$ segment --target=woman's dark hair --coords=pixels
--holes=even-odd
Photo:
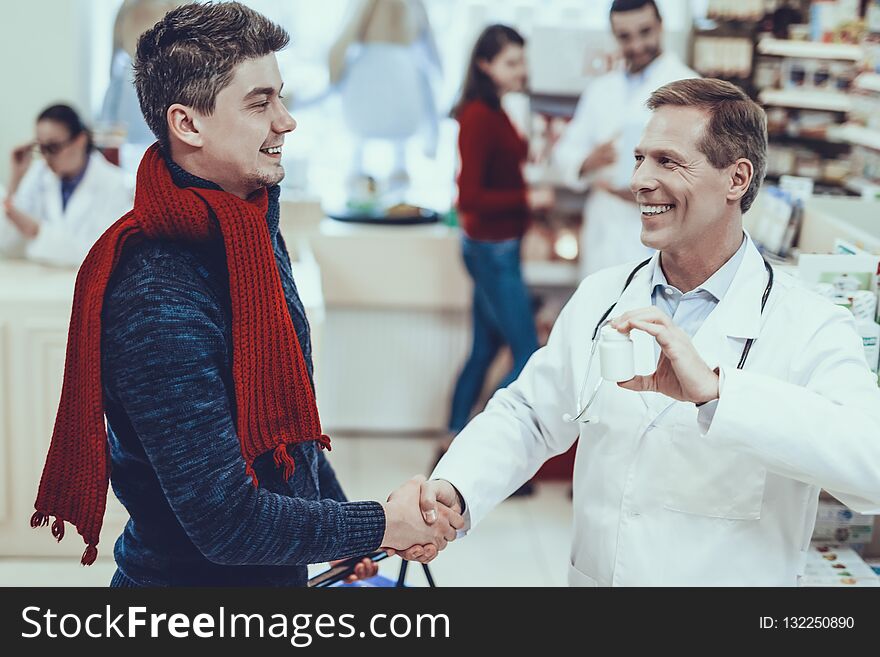
[[[510,27],[500,24],[494,24],[485,28],[476,41],[470,57],[460,98],[453,108],[451,115],[456,118],[464,105],[473,100],[481,100],[494,109],[500,108],[500,99],[497,88],[492,80],[479,66],[480,61],[491,61],[509,44],[524,46],[526,41],[517,31]]]
[[[47,120],[62,124],[66,127],[69,133],[69,139],[72,140],[77,137],[82,133],[87,134],[87,151],[91,151],[94,147],[91,131],[85,125],[76,111],[70,106],[63,104],[57,104],[44,109],[37,118],[37,122]]]

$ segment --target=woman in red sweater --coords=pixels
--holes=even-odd
[[[459,141],[460,161],[458,208],[462,229],[463,259],[474,284],[473,309],[473,346],[468,359],[458,379],[453,396],[449,428],[452,437],[463,429],[480,394],[488,368],[502,345],[509,345],[513,355],[513,367],[499,386],[504,387],[516,379],[528,359],[538,346],[529,294],[522,277],[520,253],[521,239],[527,227],[530,210],[550,208],[554,201],[552,188],[527,190],[522,171],[528,150],[527,142],[518,132],[500,105],[503,94],[524,90],[527,72],[523,39],[512,27],[493,25],[486,28],[478,38],[471,56],[461,97],[453,112],[460,125]]]

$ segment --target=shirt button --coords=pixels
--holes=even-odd
[[[666,295],[669,296],[673,295],[674,292],[672,288],[668,287],[664,289]]]
[[[638,510],[631,510],[628,515],[632,518],[638,518],[642,515],[641,514]]]

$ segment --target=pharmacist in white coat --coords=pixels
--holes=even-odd
[[[650,254],[650,250],[641,244],[639,211],[629,189],[632,166],[631,154],[649,118],[645,103],[652,91],[669,82],[699,76],[672,54],[662,52],[663,27],[659,12],[653,0],[614,0],[609,20],[623,60],[623,69],[609,72],[593,81],[581,97],[574,116],[554,149],[553,162],[565,185],[577,191],[590,190],[584,209],[584,221],[580,239],[580,267],[582,276]]]
[[[55,105],[44,110],[37,119],[35,141],[14,149],[11,162],[12,174],[0,221],[0,254],[13,257],[23,257],[52,265],[78,267],[94,243],[107,228],[133,207],[133,190],[128,175],[94,150],[89,132],[73,109],[65,105]],[[44,157],[32,163],[33,151],[39,151]]]
[[[497,393],[484,410],[461,432],[422,489],[421,509],[430,522],[435,504],[463,505],[471,529],[552,456],[563,453],[579,438],[574,475],[574,532],[569,573],[571,585],[796,585],[803,569],[822,487],[860,513],[880,513],[880,394],[851,315],[765,263],[742,226],[742,215],[754,200],[766,167],[766,118],[762,109],[727,81],[695,79],[672,83],[652,94],[653,115],[638,146],[632,188],[641,206],[642,240],[659,251],[638,269],[635,262],[604,270],[585,279],[560,316],[546,346],[534,354],[515,383]],[[614,329],[633,338],[636,376],[620,384],[599,378],[603,366],[617,365],[599,349],[591,361],[592,336],[607,314]],[[406,556],[427,560],[434,552],[413,547]]]

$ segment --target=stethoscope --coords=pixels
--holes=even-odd
[[[637,265],[628,276],[618,299],[607,309],[596,324],[591,339],[591,346],[586,371],[577,398],[579,404],[589,379],[595,352],[600,341],[596,339],[600,330],[610,321],[609,316],[638,272],[651,262],[652,258],[649,258]],[[573,423],[578,421],[585,424],[597,422],[596,418],[585,415],[592,406],[604,381],[600,376],[586,403],[574,417],[567,413],[563,417],[564,421]],[[761,312],[762,316],[773,286],[774,278],[773,269],[762,255],[763,262],[768,275],[768,282],[763,293],[761,303]],[[743,369],[755,338],[748,338],[743,348],[737,369]]]

